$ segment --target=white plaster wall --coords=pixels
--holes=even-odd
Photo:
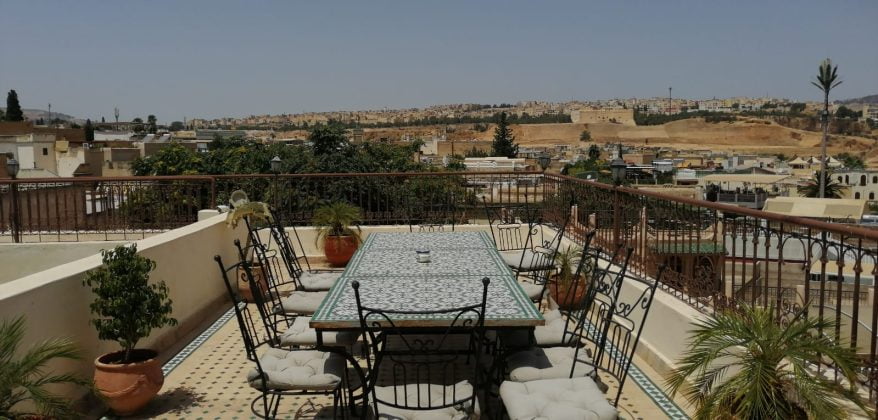
[[[168,284],[173,305],[173,315],[179,322],[178,326],[156,330],[137,346],[158,349],[162,359],[172,356],[167,350],[180,343],[198,329],[213,321],[223,309],[229,307],[229,300],[213,255],[219,254],[227,261],[234,261],[236,254],[231,241],[244,236],[244,229],[232,230],[224,223],[225,215],[219,215],[209,219],[138,241],[139,253],[156,261],[157,267],[150,277],[154,280],[163,280]],[[73,372],[89,379],[93,376],[93,360],[103,353],[117,350],[117,344],[98,340],[96,333],[89,323],[90,315],[88,307],[93,298],[91,291],[82,285],[85,273],[101,265],[101,255],[93,255],[9,282],[0,285],[0,319],[9,319],[26,314],[26,332],[23,347],[53,337],[71,337],[81,349],[84,359],[79,362],[56,362],[49,368]],[[85,395],[88,390],[65,388],[60,390],[75,398]]]
[[[98,253],[103,249],[107,249],[126,242],[102,241],[98,242],[35,243],[7,244],[0,244],[0,284],[13,280]]]

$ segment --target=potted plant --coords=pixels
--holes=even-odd
[[[319,245],[322,238],[324,251],[327,261],[334,266],[343,266],[347,264],[357,249],[361,240],[361,230],[358,224],[362,220],[361,210],[357,207],[344,202],[335,202],[320,207],[315,210],[312,222],[318,229],[316,240]]]
[[[578,263],[582,253],[582,249],[576,246],[570,246],[563,250],[559,250],[556,254],[555,258],[556,272],[551,278],[549,284],[550,293],[552,297],[561,309],[571,309],[583,299],[588,285],[584,283],[582,274],[574,276],[574,267]]]
[[[96,298],[89,306],[94,317],[90,322],[96,329],[101,340],[117,341],[122,350],[102,355],[95,360],[95,388],[99,396],[103,397],[113,412],[119,415],[130,415],[146,405],[160,390],[164,380],[156,350],[136,348],[138,342],[149,335],[152,329],[176,325],[177,321],[171,317],[172,302],[168,297],[168,288],[164,282],[149,284],[150,272],[156,267],[155,262],[137,254],[136,244],[102,251],[103,266],[87,273],[84,285],[90,287]]]
[[[20,349],[25,330],[25,321],[22,316],[12,320],[0,322],[0,418],[6,419],[31,418],[75,418],[80,415],[72,408],[70,401],[52,393],[46,388],[53,385],[70,384],[79,386],[88,385],[87,381],[70,374],[58,374],[46,370],[46,365],[55,359],[79,360],[80,356],[72,341],[65,339],[51,339],[37,343],[27,349]],[[31,410],[21,407],[30,404]]]
[[[253,202],[249,201],[245,192],[241,190],[236,190],[230,196],[230,204],[231,210],[227,213],[226,222],[228,226],[234,229],[246,216],[250,223],[265,222],[269,222],[273,221],[273,217],[267,204],[262,202]],[[253,295],[246,275],[240,266],[237,272],[237,282],[239,293],[243,299],[249,302],[253,302]],[[265,291],[268,289],[266,275],[260,261],[252,261],[251,257],[250,265],[253,278],[256,283]],[[248,233],[246,240],[246,249],[249,249],[251,242],[251,238]]]
[[[869,418],[874,418],[874,411],[858,392],[860,361],[854,349],[827,333],[838,326],[837,321],[807,317],[807,305],[785,323],[779,322],[775,307],[762,308],[742,304],[737,309],[723,311],[694,324],[686,351],[675,369],[665,379],[672,397],[680,391],[695,408],[693,419],[836,419],[853,417],[855,405]],[[814,361],[822,361],[834,367],[840,382],[814,370]]]

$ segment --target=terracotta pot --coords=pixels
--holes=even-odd
[[[121,360],[124,351],[115,352],[103,355],[95,360],[95,389],[115,414],[122,416],[130,415],[138,411],[151,401],[162,387],[164,380],[160,362],[156,359],[157,354],[155,351],[146,349],[134,349],[132,353],[132,358],[135,362],[124,364],[113,363]]]
[[[237,271],[238,287],[239,293],[244,300],[251,303],[254,302],[253,294],[246,273],[243,268],[238,267]],[[264,267],[259,263],[251,263],[250,270],[254,280],[260,287],[264,297],[268,287]]]
[[[360,242],[353,236],[326,236],[324,243],[324,250],[327,261],[333,266],[339,267],[344,266],[348,263],[358,248]]]
[[[584,280],[582,277],[572,280],[569,284],[562,286],[559,285],[559,279],[557,275],[553,276],[548,286],[550,291],[551,296],[561,309],[567,310],[574,309],[575,304],[579,304],[586,294],[587,285],[583,284]],[[575,285],[576,289],[575,293],[571,293]]]

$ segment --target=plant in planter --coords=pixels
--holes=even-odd
[[[232,208],[228,213],[226,219],[226,224],[233,229],[246,217],[251,224],[269,222],[273,221],[273,217],[267,204],[262,202],[253,202],[249,201],[245,192],[241,190],[235,190],[230,196],[229,201]],[[253,302],[253,295],[246,275],[240,266],[237,273],[237,279],[238,290],[242,298],[249,302]],[[266,275],[261,263],[252,260],[252,254],[251,254],[250,263],[251,271],[254,280],[264,291],[268,289]],[[250,249],[251,241],[249,233],[246,239],[246,245],[245,249]]]
[[[31,418],[75,418],[79,416],[72,408],[69,400],[51,393],[46,387],[51,385],[70,384],[80,386],[89,385],[88,381],[71,374],[57,374],[45,370],[48,363],[55,359],[79,360],[80,356],[73,342],[67,339],[51,339],[38,343],[27,349],[20,351],[21,342],[25,332],[25,321],[23,316],[12,320],[0,322],[0,418],[6,419]],[[29,403],[34,408],[26,412],[22,407],[23,403]]]
[[[556,274],[552,276],[549,286],[550,292],[552,297],[561,309],[570,309],[582,300],[585,294],[587,284],[583,284],[583,279],[587,277],[580,274],[575,276],[574,270],[579,261],[582,256],[582,250],[579,246],[572,245],[563,250],[559,250],[556,255],[554,261],[557,268]],[[583,272],[589,272],[591,268],[585,267]]]
[[[853,417],[855,405],[869,418],[874,418],[874,411],[858,392],[860,361],[854,349],[832,337],[831,332],[839,325],[833,320],[809,318],[803,308],[786,323],[778,322],[775,307],[761,308],[743,304],[736,310],[727,310],[695,323],[686,351],[675,370],[671,371],[665,382],[672,396],[680,391],[695,408],[694,419],[837,419]],[[835,367],[835,373],[841,381],[814,371],[814,362],[820,360]]]
[[[98,393],[115,413],[121,415],[132,414],[148,403],[161,388],[164,380],[156,350],[135,348],[138,342],[149,335],[152,329],[176,325],[177,321],[171,317],[172,302],[168,297],[168,288],[164,282],[149,284],[150,273],[156,266],[155,262],[137,254],[136,244],[103,251],[103,266],[88,273],[83,283],[91,289],[96,298],[90,305],[90,310],[95,317],[91,320],[101,340],[117,341],[123,350],[99,356],[96,360],[95,386]]]
[[[315,210],[312,222],[318,229],[316,240],[318,245],[323,238],[323,248],[328,262],[334,266],[343,266],[347,264],[357,249],[361,240],[361,230],[358,224],[362,220],[361,210],[357,207],[344,202],[335,202],[320,207]]]

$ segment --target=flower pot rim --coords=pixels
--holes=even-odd
[[[131,350],[133,353],[137,352],[149,354],[149,357],[143,360],[138,360],[128,363],[109,363],[105,361],[119,355],[123,354],[125,350],[120,350],[100,355],[95,360],[95,366],[106,371],[122,371],[148,364],[157,363],[158,352],[156,350],[145,348],[136,348]]]

